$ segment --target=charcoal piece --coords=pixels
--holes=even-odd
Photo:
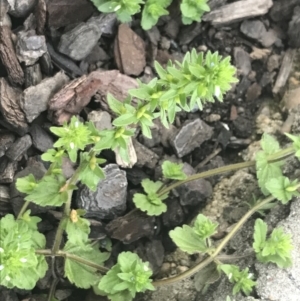
[[[5,156],[1,158],[0,159],[0,183],[12,183],[14,179],[15,172],[17,168],[17,163],[15,162],[10,162],[8,158]]]
[[[290,19],[293,13],[295,6],[300,5],[300,0],[288,0],[290,1],[282,0],[276,0],[270,10],[270,15],[274,22],[275,20],[276,22]]]
[[[59,52],[60,52],[77,61],[84,59],[92,50],[94,48],[101,36],[101,32],[99,28],[95,25],[91,23],[81,23],[71,30],[63,34],[61,37],[58,47]]]
[[[24,74],[25,72],[25,88],[27,88],[31,86],[34,86],[38,84],[42,81],[42,75],[40,66],[38,63],[33,65],[25,67]]]
[[[251,85],[251,81],[249,80],[247,76],[243,76],[239,83],[238,84],[236,88],[236,93],[238,97],[242,97],[246,92],[250,86]]]
[[[184,211],[178,200],[175,198],[169,198],[164,202],[166,202],[167,208],[168,208],[166,212],[162,214],[162,218],[164,226],[171,228],[182,225],[184,221],[185,217]]]
[[[22,91],[18,88],[12,88],[4,78],[0,78],[0,111],[4,118],[0,118],[0,123],[11,130],[17,132],[18,134],[23,135],[28,131],[28,125],[24,114],[20,107],[19,100]]]
[[[54,63],[56,65],[61,69],[65,71],[70,77],[74,78],[78,76],[82,76],[84,74],[83,73],[80,68],[76,65],[74,61],[72,60],[67,56],[55,51],[55,50],[51,44],[47,43],[47,47],[49,56],[50,56]]]
[[[19,300],[15,291],[13,290],[8,290],[4,288],[1,288],[0,293],[0,300],[3,301],[19,301]]]
[[[142,181],[144,179],[148,178],[148,176],[142,169],[137,167],[133,167],[126,170],[126,174],[129,182],[130,182],[134,185],[139,185]]]
[[[76,201],[78,207],[82,209],[86,210],[86,218],[93,218],[97,220],[108,219],[112,219],[123,214],[126,209],[127,185],[126,173],[119,169],[118,165],[114,164],[109,164],[103,168],[105,175],[105,179],[101,180],[98,184],[96,191],[91,191],[87,186],[83,187],[78,191]]]
[[[238,137],[242,138],[246,138],[250,137],[253,131],[253,120],[247,118],[242,116],[238,116],[233,122],[234,129],[234,134]]]
[[[133,139],[133,145],[136,153],[137,159],[136,167],[143,167],[143,166],[147,167],[151,169],[154,169],[159,159],[158,155],[151,150],[146,147],[140,143],[135,139]]]
[[[21,171],[17,173],[16,174],[13,180],[13,182],[10,186],[10,191],[11,201],[15,215],[17,216],[19,212],[24,204],[24,199],[26,195],[18,191],[16,187],[16,182],[18,178],[20,178],[30,175],[28,174],[33,174],[35,178],[35,179],[40,180],[44,175],[46,171],[42,163],[38,162],[36,162],[28,166]],[[30,203],[28,207],[31,211],[32,216],[33,215],[41,213],[45,213],[49,211],[50,209],[54,209],[55,207],[48,206],[44,207],[37,205],[33,203]]]
[[[7,26],[0,26],[0,55],[2,63],[5,67],[7,71],[9,80],[12,84],[17,85],[22,85],[24,82],[24,74],[16,55],[15,50],[15,48],[11,39],[11,35],[12,35],[11,29]]]
[[[196,119],[192,121],[187,120],[182,126],[179,130],[175,129],[172,135],[172,138],[170,138],[170,142],[176,153],[179,158],[181,158],[186,155],[193,151],[196,147],[200,147],[203,142],[211,138],[213,134],[213,129],[200,119]]]
[[[163,263],[165,253],[164,250],[161,240],[154,239],[154,240],[149,241],[144,244],[140,244],[136,250],[137,253],[142,260],[150,263],[150,267],[154,274],[156,274],[160,269]]]
[[[91,16],[95,9],[91,1],[81,0],[72,0],[74,1],[66,0],[46,0],[47,8],[48,22],[48,26],[51,27],[58,28],[77,23],[85,20]]]
[[[6,151],[12,144],[15,140],[15,136],[13,134],[7,133],[0,133],[0,157],[4,156],[4,155]]]
[[[207,198],[211,196],[213,190],[211,184],[207,180],[203,179],[197,179],[199,180],[192,181],[184,184],[175,189],[180,199],[180,204],[183,206],[193,206],[203,204],[206,200]],[[183,168],[184,173],[189,176],[195,174],[195,170],[189,164],[185,163],[184,163]]]
[[[53,147],[53,143],[54,143],[53,139],[41,126],[37,124],[33,124],[30,129],[30,134],[32,138],[32,142],[35,147],[36,148],[42,152],[46,152],[49,149]]]
[[[117,218],[107,224],[106,228],[105,228],[108,233],[109,237],[119,240],[126,244],[129,244],[133,242],[138,240],[143,237],[147,237],[149,238],[153,237],[156,231],[156,222],[155,217],[151,216],[147,216],[145,213],[135,210],[122,217]]]
[[[32,144],[32,140],[30,136],[28,134],[24,136],[20,138],[19,138],[10,146],[6,152],[6,156],[12,161],[14,161],[16,160],[26,153],[26,151],[30,148]]]

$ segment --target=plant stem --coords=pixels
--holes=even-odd
[[[255,166],[256,162],[257,161],[247,161],[245,162],[224,166],[210,170],[193,175],[189,176],[187,179],[175,182],[168,186],[163,188],[164,189],[159,189],[158,194],[159,197],[167,193],[173,189],[183,184],[196,180],[213,176],[219,174],[227,172],[241,169],[249,167]],[[292,147],[290,147],[279,151],[278,152],[273,154],[268,157],[268,162],[271,163],[277,162],[283,160],[292,155],[295,153],[295,149]]]
[[[26,201],[23,205],[17,217],[17,221],[19,218],[20,220],[22,216],[25,212],[30,203],[30,201]]]
[[[68,197],[67,201],[64,206],[64,215],[62,219],[60,220],[58,228],[56,233],[54,242],[52,250],[52,255],[55,255],[58,251],[60,247],[64,231],[64,224],[65,218],[69,218],[72,198],[73,192],[73,190],[68,190]],[[77,183],[80,173],[86,166],[87,162],[86,164],[81,165],[77,168],[75,172],[72,176],[66,183],[67,186],[74,185]]]
[[[257,211],[265,205],[269,203],[275,199],[273,196],[269,196],[269,197],[263,200],[263,201],[256,205],[243,216],[241,220],[237,223],[231,231],[222,241],[217,247],[210,257],[206,258],[206,259],[190,269],[174,277],[155,281],[152,284],[156,287],[164,285],[172,284],[179,281],[191,276],[199,271],[205,267],[210,263],[216,259],[218,255],[230,240],[238,231],[249,218]]]
[[[181,185],[198,179],[205,178],[215,175],[231,171],[245,168],[250,167],[255,165],[255,161],[248,161],[246,162],[245,162],[224,166],[210,170],[193,175],[189,176],[188,178],[184,180],[178,181],[159,191],[158,196],[161,196],[167,193],[173,189]]]
[[[103,266],[101,266],[83,258],[79,256],[63,251],[60,250],[56,252],[55,256],[57,256],[71,259],[75,261],[86,265],[90,267],[92,267],[103,273],[107,273],[109,270],[109,269]],[[35,250],[36,254],[47,256],[53,256],[52,251],[53,250],[47,249],[43,250]]]

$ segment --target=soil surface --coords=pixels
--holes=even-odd
[[[168,211],[160,217],[150,217],[138,211],[128,215],[133,207],[132,195],[141,189],[141,181],[146,178],[157,180],[161,178],[161,166],[164,159],[184,163],[184,171],[190,175],[213,168],[252,159],[258,147],[258,141],[263,133],[275,134],[284,144],[283,132],[299,132],[300,62],[297,49],[300,45],[300,0],[268,0],[209,0],[211,11],[203,16],[203,22],[184,26],[181,22],[178,2],[174,1],[169,8],[170,14],[161,18],[156,26],[145,32],[140,27],[140,15],[134,16],[131,24],[120,24],[114,14],[100,14],[89,0],[0,0],[0,218],[9,212],[17,215],[24,202],[24,196],[15,189],[16,179],[32,173],[41,178],[48,166],[41,158],[41,154],[51,148],[56,138],[49,130],[52,125],[59,126],[75,115],[84,120],[91,120],[99,130],[111,128],[113,117],[105,100],[108,92],[121,101],[125,99],[129,89],[138,87],[137,78],[146,83],[156,76],[153,66],[155,59],[165,67],[169,60],[181,61],[185,53],[195,48],[199,52],[216,51],[224,57],[230,56],[239,80],[226,95],[223,103],[207,104],[201,112],[196,108],[190,113],[179,112],[174,123],[168,130],[157,120],[152,130],[153,139],[148,139],[139,132],[132,142],[137,158],[134,166],[124,166],[112,151],[105,151],[101,156],[108,160],[104,168],[106,179],[100,182],[95,193],[82,186],[73,199],[73,207],[85,209],[92,225],[91,238],[100,240],[109,238],[113,241],[111,265],[119,252],[126,250],[134,251],[150,264],[156,279],[173,276],[185,271],[200,260],[198,256],[190,256],[176,249],[167,232],[190,221],[201,211],[220,224],[215,240],[222,239],[228,230],[248,209],[240,203],[260,194],[253,170],[244,170],[187,184],[174,191],[167,201]],[[193,276],[175,286],[161,288],[154,293],[138,296],[136,300],[181,301],[209,300],[214,301],[225,300],[231,289],[227,281],[221,280],[203,297],[195,288]],[[47,292],[51,283],[51,272],[30,292],[0,288],[0,300],[7,301],[43,300],[42,294]],[[31,205],[32,213],[41,217],[40,230],[46,235],[49,246],[61,214],[61,208],[45,208]],[[91,291],[79,290],[64,280],[58,284],[56,295],[57,300],[80,301],[105,301],[104,297],[94,296]],[[289,300],[282,297],[266,296],[256,290],[252,297],[239,296],[236,300]],[[76,167],[66,159],[63,168],[65,175],[70,177]],[[290,209],[280,208],[277,222],[287,217]],[[236,241],[230,245],[229,252],[238,251],[243,244]],[[294,162],[289,173],[296,173],[298,164]],[[254,267],[254,260],[240,263]],[[217,285],[225,289],[217,295]],[[251,219],[247,227],[254,226]]]

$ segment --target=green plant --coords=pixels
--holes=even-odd
[[[98,10],[104,13],[116,13],[117,17],[121,22],[125,23],[131,21],[131,17],[141,11],[141,6],[143,6],[142,13],[141,21],[141,25],[144,30],[148,30],[152,28],[158,21],[161,16],[168,15],[169,13],[167,9],[172,2],[172,0],[91,0]],[[182,0],[180,5],[180,9],[182,14],[182,24],[190,24],[195,21],[200,22],[202,15],[206,12],[211,11],[207,3],[208,0]]]
[[[285,204],[294,196],[298,195],[299,183],[283,177],[279,162],[291,155],[299,155],[300,138],[288,135],[294,142],[292,147],[282,150],[274,139],[266,135],[262,139],[262,152],[257,155],[257,160],[230,165],[187,177],[182,170],[182,165],[165,161],[162,166],[164,180],[155,182],[147,179],[142,182],[144,193],[135,194],[133,200],[137,207],[151,215],[159,215],[166,211],[167,207],[164,202],[171,190],[187,182],[225,172],[253,166],[257,166],[257,175],[266,198],[255,202],[248,212],[234,227],[218,246],[214,246],[211,238],[218,226],[200,213],[192,226],[186,225],[176,228],[170,232],[170,236],[178,246],[188,253],[206,253],[206,259],[182,274],[172,278],[152,281],[148,263],[143,263],[136,254],[128,252],[119,254],[117,264],[110,270],[103,265],[109,257],[110,247],[104,253],[102,244],[89,240],[90,224],[84,216],[84,211],[71,209],[72,194],[79,182],[86,185],[90,190],[95,190],[99,181],[105,177],[101,165],[106,161],[100,157],[102,149],[114,149],[123,150],[122,155],[128,159],[127,143],[134,133],[136,126],[140,126],[144,134],[151,138],[150,127],[154,118],[160,117],[166,126],[175,119],[172,113],[167,120],[166,113],[168,108],[174,111],[183,109],[190,110],[196,102],[200,107],[208,101],[222,100],[222,96],[230,87],[230,83],[235,82],[234,69],[229,63],[229,58],[223,60],[216,54],[208,53],[206,57],[193,51],[187,54],[182,64],[169,64],[166,70],[156,63],[156,68],[160,78],[154,80],[148,85],[140,84],[139,88],[131,91],[130,95],[139,99],[137,106],[132,105],[130,96],[122,103],[108,94],[108,102],[111,109],[117,116],[113,123],[115,127],[110,130],[97,131],[91,122],[81,122],[75,117],[62,127],[52,127],[50,130],[59,137],[53,148],[42,155],[43,160],[50,162],[50,167],[41,179],[36,179],[32,174],[17,180],[16,186],[19,191],[25,194],[25,202],[16,219],[10,214],[0,220],[0,284],[12,288],[32,289],[38,279],[43,277],[48,267],[44,256],[64,257],[65,261],[64,269],[66,277],[79,288],[93,287],[97,293],[106,295],[113,301],[130,301],[136,294],[160,285],[176,282],[197,272],[213,262],[227,275],[234,275],[229,279],[235,283],[234,292],[243,291],[247,294],[254,283],[246,270],[241,271],[234,266],[227,266],[222,263],[223,258],[220,253],[231,238],[247,220],[251,215],[264,209],[277,198]],[[290,261],[290,239],[280,229],[273,232],[270,238],[266,239],[266,226],[258,221],[254,231],[254,249],[259,260],[266,262],[273,262],[285,267]],[[30,202],[43,206],[63,206],[63,216],[59,223],[52,249],[45,249],[45,237],[36,230],[39,218],[31,216],[27,208]],[[62,173],[62,157],[68,157],[78,165],[73,175],[67,180]],[[52,301],[56,283],[55,278],[48,299]],[[64,232],[68,239],[61,250],[60,248]],[[272,173],[273,167],[276,166],[276,173]],[[266,182],[261,181],[262,175]],[[261,168],[267,171],[261,173]],[[270,146],[266,141],[272,142]]]

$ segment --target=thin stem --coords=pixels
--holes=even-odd
[[[73,190],[68,190],[68,197],[67,201],[64,206],[64,217],[60,220],[58,228],[56,233],[54,242],[52,250],[52,255],[55,255],[58,251],[60,247],[64,231],[65,223],[64,224],[65,218],[69,217],[71,209],[71,204],[73,192]],[[80,165],[70,179],[66,182],[65,186],[75,185],[77,182],[80,174],[82,170],[86,167],[87,162],[86,164]]]
[[[175,283],[184,279],[191,276],[199,271],[215,260],[219,254],[226,245],[238,231],[249,218],[257,211],[265,205],[269,203],[275,199],[273,196],[270,196],[258,204],[256,205],[243,216],[241,220],[237,223],[231,231],[222,241],[211,255],[210,257],[206,258],[206,259],[190,269],[174,277],[155,281],[152,284],[156,287]]]
[[[187,179],[175,182],[162,190],[158,193],[158,196],[161,196],[167,193],[173,189],[179,186],[184,184],[198,179],[210,177],[219,174],[231,171],[245,168],[250,167],[255,165],[255,161],[249,161],[245,162],[224,166],[210,170],[193,175],[189,176]]]
[[[101,266],[83,258],[79,256],[63,251],[59,250],[55,255],[55,256],[67,258],[71,259],[75,261],[86,265],[94,268],[103,273],[107,273],[109,270],[109,269],[103,266]],[[52,254],[52,250],[48,249],[44,249],[42,250],[36,250],[35,253],[40,255],[49,256],[53,256]]]
[[[295,150],[293,146],[292,146],[285,149],[281,150],[276,153],[273,154],[268,157],[268,162],[271,163],[281,161],[287,158],[295,153]]]
[[[30,203],[30,201],[26,201],[23,205],[17,217],[17,219],[21,219],[26,210]]]
[[[189,176],[187,179],[173,183],[167,187],[163,189],[159,189],[158,194],[160,197],[175,188],[183,184],[196,180],[213,176],[219,174],[227,172],[241,169],[249,167],[255,166],[256,162],[257,161],[249,161],[245,162],[224,166],[203,172],[193,175]],[[284,149],[277,152],[277,153],[273,154],[268,157],[268,162],[271,163],[281,161],[287,158],[295,153],[295,151],[293,147],[289,147],[289,148]]]
[[[60,279],[56,278],[54,280],[53,278],[51,285],[50,290],[48,294],[47,301],[52,301],[54,297],[55,292],[57,284],[58,284],[59,280]]]

